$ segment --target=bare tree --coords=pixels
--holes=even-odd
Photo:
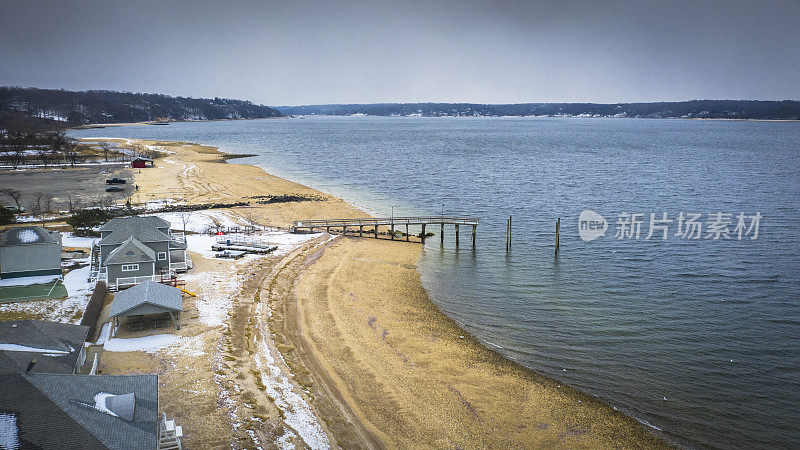
[[[221,234],[224,229],[224,225],[220,219],[214,216],[209,216],[210,220],[212,221],[212,225],[208,227],[216,234]]]
[[[63,143],[64,154],[66,158],[70,163],[73,168],[81,156],[80,151],[80,147],[74,142],[70,140],[66,140],[64,144]]]
[[[109,161],[110,152],[111,148],[110,144],[108,142],[102,141],[99,145],[100,149],[101,149],[104,160],[107,162]]]
[[[192,211],[181,211],[177,213],[183,225],[183,231],[185,234],[187,225],[189,223],[193,213]]]
[[[17,212],[22,210],[21,206],[20,201],[22,194],[21,192],[15,189],[10,188],[6,188],[1,190],[0,189],[0,193],[4,194],[12,198],[17,208]]]
[[[29,209],[32,214],[37,215],[42,212],[43,201],[46,195],[42,192],[35,192],[29,202]]]
[[[42,194],[42,208],[43,212],[52,212],[53,208],[53,198],[52,194],[47,193],[43,193],[45,194]]]

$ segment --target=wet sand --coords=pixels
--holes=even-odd
[[[198,365],[204,379],[216,378],[219,395],[238,404],[239,414],[261,414],[263,420],[248,420],[243,431],[241,425],[218,436],[237,436],[239,445],[272,443],[281,437],[286,414],[266,392],[265,379],[253,361],[267,349],[279,352],[296,391],[311,404],[331,444],[347,448],[414,447],[566,447],[663,447],[641,424],[599,401],[517,365],[488,350],[438,310],[421,287],[417,266],[421,245],[364,238],[338,237],[329,241],[325,235],[282,257],[238,267],[235,273],[246,281],[237,292],[225,326],[206,338],[222,352],[222,364]],[[193,202],[236,201],[258,195],[305,194],[322,196],[323,201],[263,205],[232,209],[238,216],[258,216],[264,224],[284,226],[297,219],[364,216],[363,212],[334,197],[270,175],[254,166],[226,163],[216,148],[148,141],[174,153],[158,161],[156,169],[143,169],[136,176],[138,202],[171,198]],[[207,409],[214,396],[209,396],[204,407],[187,413],[185,401],[170,400],[175,415],[185,417]],[[221,443],[217,438],[192,439],[192,427],[183,427],[193,446]],[[161,391],[181,385],[166,379]],[[211,428],[235,423],[230,417]],[[224,420],[210,412],[207,421]],[[263,345],[257,338],[266,335]]]

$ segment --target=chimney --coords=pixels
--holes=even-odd
[[[28,364],[26,369],[25,372],[26,373],[30,373],[30,372],[36,363],[37,362],[36,359],[32,359]]]

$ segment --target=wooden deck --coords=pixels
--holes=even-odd
[[[376,238],[380,237],[379,226],[390,229],[385,235],[394,241],[397,237],[396,226],[404,226],[406,230],[404,234],[406,242],[410,240],[409,226],[420,226],[421,232],[417,235],[423,244],[427,236],[426,227],[430,225],[440,225],[440,240],[444,243],[444,231],[445,225],[454,225],[457,247],[459,243],[459,227],[463,225],[472,227],[472,244],[475,245],[476,234],[479,218],[468,217],[421,216],[419,217],[364,218],[334,219],[323,219],[294,221],[289,232],[297,232],[301,230],[312,232],[316,229],[323,229],[327,232],[340,232],[344,234],[348,234],[348,228],[359,235],[370,234]]]

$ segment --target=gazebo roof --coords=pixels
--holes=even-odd
[[[125,316],[126,313],[139,306],[146,304],[152,305],[160,308],[167,312],[182,311],[183,307],[182,293],[180,289],[162,284],[152,281],[145,281],[126,290],[117,293],[114,298],[109,315],[109,317],[118,317]]]

